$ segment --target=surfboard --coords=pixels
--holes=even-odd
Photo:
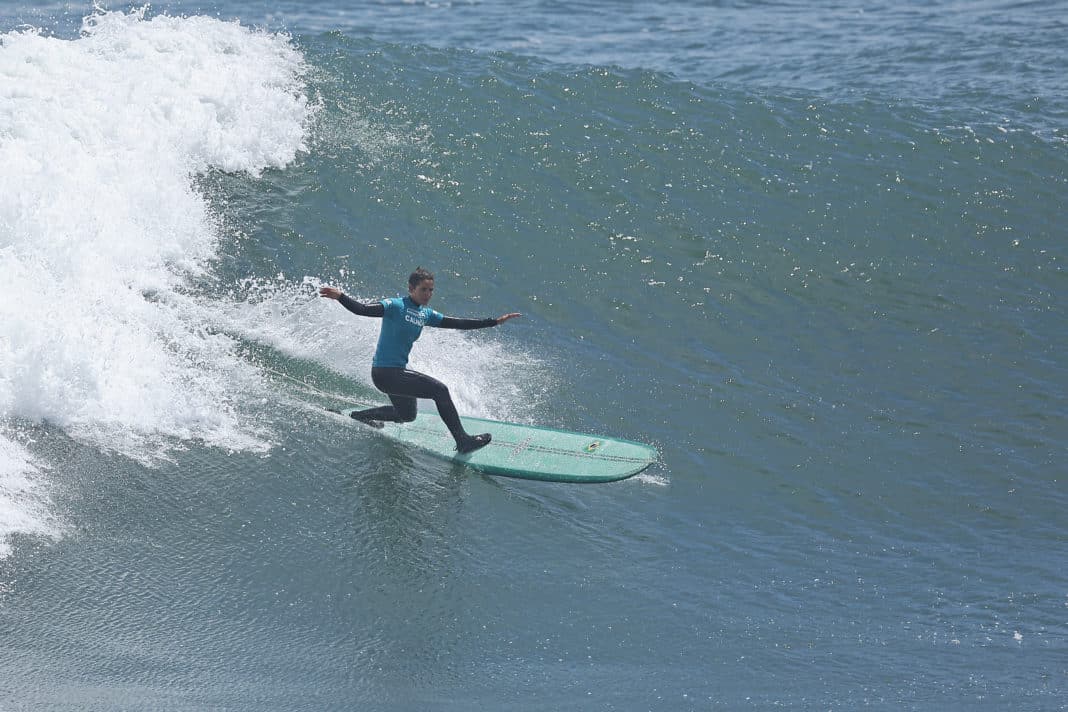
[[[455,450],[455,441],[439,417],[431,413],[419,413],[414,421],[407,423],[383,423],[383,428],[373,428],[351,418],[353,410],[333,411],[350,422],[444,460],[456,462],[487,474],[552,482],[595,483],[618,481],[638,474],[657,460],[658,453],[655,448],[641,443],[614,438],[470,417],[461,417],[466,430],[471,434],[487,432],[492,435],[491,443],[471,453],[461,454]]]

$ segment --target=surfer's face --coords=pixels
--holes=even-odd
[[[409,288],[409,295],[414,302],[420,305],[427,305],[431,299],[434,289],[434,280],[422,280],[418,285]]]

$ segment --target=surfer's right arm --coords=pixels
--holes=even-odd
[[[336,300],[349,311],[361,316],[376,317],[380,318],[384,316],[384,305],[381,303],[366,304],[359,302],[344,294],[341,290],[331,287],[321,287],[319,291],[320,296]]]

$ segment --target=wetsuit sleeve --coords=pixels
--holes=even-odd
[[[468,319],[448,317],[446,315],[438,325],[441,328],[467,330],[474,329],[478,329],[496,326],[498,321],[494,318],[478,319]]]
[[[361,316],[374,317],[383,317],[385,312],[383,303],[365,304],[357,301],[342,293],[338,301],[349,311]]]

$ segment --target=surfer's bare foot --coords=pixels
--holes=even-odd
[[[486,433],[473,436],[469,436],[457,445],[457,450],[462,454],[470,453],[483,447],[491,442],[492,437],[489,433]]]

